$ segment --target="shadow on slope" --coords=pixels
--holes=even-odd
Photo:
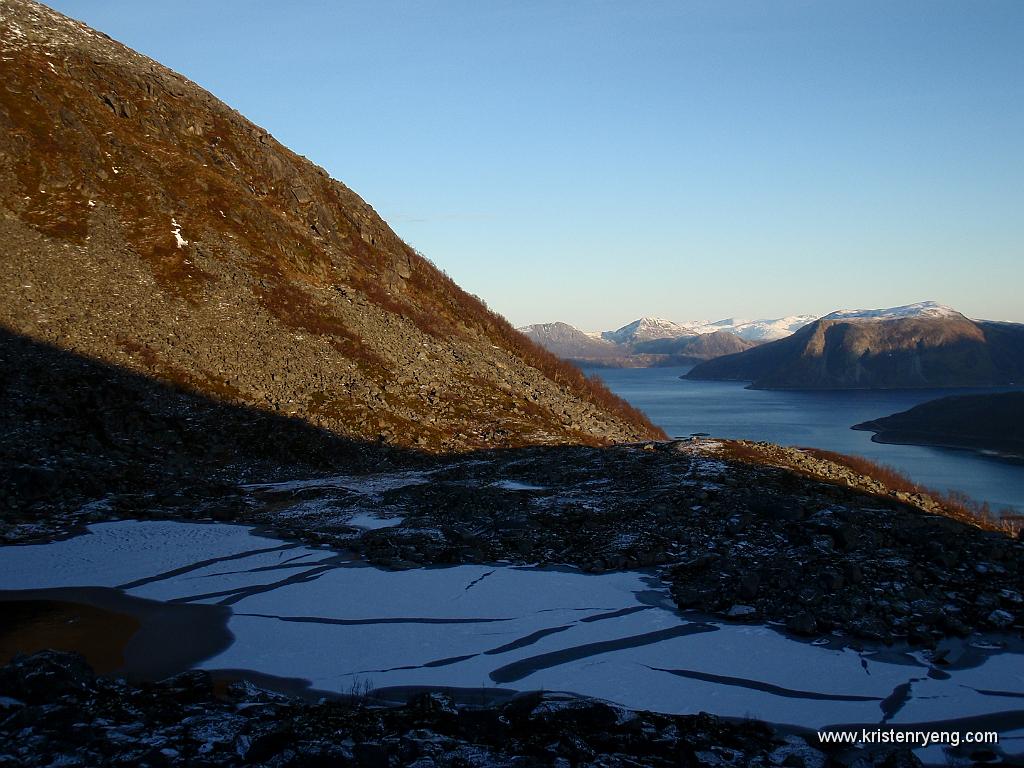
[[[426,461],[425,455],[343,437],[296,419],[252,408],[228,404],[0,329],[0,470],[0,510],[8,522],[30,522],[33,516],[55,508],[66,509],[113,494],[157,494],[152,502],[175,505],[233,490],[238,482],[310,475],[329,469],[357,473]]]

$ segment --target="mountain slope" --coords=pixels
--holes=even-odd
[[[87,27],[28,0],[1,0],[0,9],[0,236],[4,269],[0,278],[0,324],[15,334],[228,402],[293,416],[336,434],[438,450],[531,443],[632,440],[660,434],[641,414],[527,340],[401,241],[363,199],[193,83]]]
[[[899,316],[822,318],[789,337],[740,353],[699,364],[686,377],[693,379],[751,380],[753,388],[783,388],[806,389],[933,387],[1008,384],[1020,380],[1024,370],[1024,325],[973,322],[956,312],[937,314],[929,312]]]
[[[877,442],[888,443],[935,445],[997,451],[1024,455],[1024,391],[994,394],[950,396],[920,404],[909,410],[855,425],[854,429],[876,432],[872,439]]]

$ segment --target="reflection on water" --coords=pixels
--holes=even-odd
[[[1010,508],[1024,513],[1024,464],[983,456],[973,452],[948,449],[873,443],[870,433],[849,429],[855,424],[908,409],[920,403],[947,395],[1008,391],[1012,388],[921,390],[799,391],[748,390],[743,383],[680,380],[689,367],[587,370],[600,376],[613,391],[641,409],[671,436],[705,432],[721,437],[768,441],[784,445],[807,446],[860,455],[897,468],[917,482],[941,490],[959,489],[977,500],[989,502],[994,509]]]
[[[18,654],[35,652],[42,649],[53,649],[81,653],[97,673],[108,673],[120,669],[124,663],[123,647],[139,628],[139,621],[132,616],[81,603],[58,600],[22,600],[0,601],[5,620],[0,629],[0,665],[5,664]]]

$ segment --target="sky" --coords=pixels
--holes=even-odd
[[[867,0],[517,1],[174,0],[56,0],[50,4],[189,77],[362,195],[407,242],[517,325],[562,320],[589,330],[613,329],[645,314],[676,319],[761,318],[937,300],[978,318],[1024,321],[1024,6],[1020,0]]]

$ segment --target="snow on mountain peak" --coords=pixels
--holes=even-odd
[[[602,338],[617,343],[627,343],[637,341],[644,341],[663,338],[675,338],[696,334],[691,326],[678,323],[662,318],[646,316],[641,318],[613,331],[606,331],[601,334]]]
[[[817,319],[815,315],[803,314],[768,320],[738,321],[734,325],[721,327],[722,330],[726,330],[744,339],[752,341],[774,341],[788,336]]]
[[[676,338],[709,334],[718,331],[726,331],[747,340],[758,341],[772,341],[787,336],[816,319],[816,315],[795,315],[774,319],[751,320],[732,318],[715,321],[698,320],[694,321],[678,322],[656,317],[643,317],[616,330],[602,333],[601,338],[621,344],[665,338]]]
[[[962,317],[961,313],[952,308],[934,301],[925,301],[896,307],[879,309],[856,309],[838,310],[823,317],[822,319],[889,319],[923,317],[931,318]]]
[[[762,342],[774,341],[788,336],[818,319],[817,315],[801,314],[772,319],[749,320],[733,317],[715,321],[700,320],[679,322],[655,316],[644,316],[615,330],[600,332],[585,332],[561,323],[528,326],[520,330],[530,335],[542,334],[551,335],[557,326],[562,333],[573,332],[598,340],[624,345],[661,339],[672,339],[691,337],[723,331],[733,334],[747,341]],[[819,319],[889,319],[919,317],[931,318],[964,317],[961,313],[952,308],[934,301],[924,301],[902,306],[882,309],[851,309],[837,310]]]

